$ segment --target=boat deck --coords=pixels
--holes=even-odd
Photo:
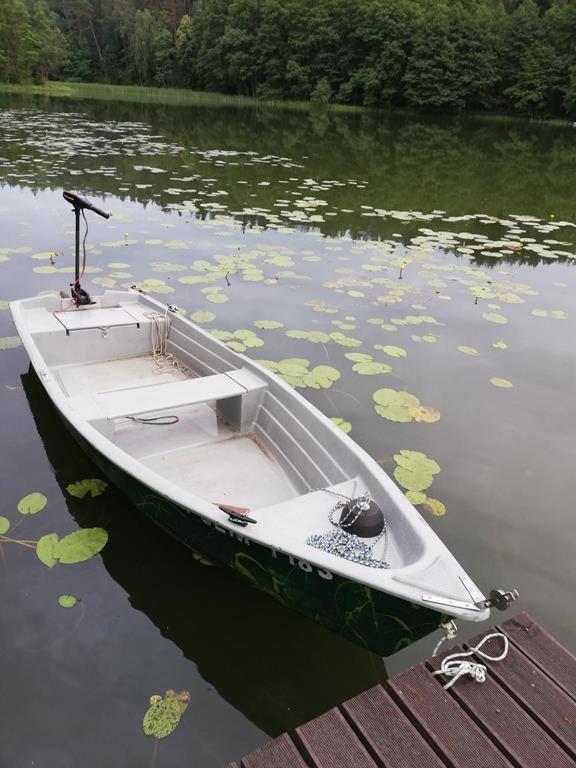
[[[467,677],[459,679],[447,692],[443,687],[446,680],[433,675],[443,657],[462,648],[452,648],[423,664],[395,676],[384,686],[378,685],[296,729],[294,733],[282,735],[226,768],[299,768],[415,768],[422,765],[432,768],[572,768],[576,765],[576,658],[525,612],[497,627],[509,638],[509,655],[501,662],[485,662],[488,676],[482,685]],[[502,639],[493,639],[482,649],[495,656],[502,649]],[[465,647],[475,646],[492,629],[468,641]]]

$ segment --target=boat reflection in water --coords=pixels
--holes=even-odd
[[[109,574],[127,593],[132,606],[147,616],[165,638],[178,646],[185,657],[196,665],[200,674],[226,700],[266,733],[274,735],[302,723],[362,690],[386,679],[386,671],[382,659],[339,637],[252,587],[225,568],[207,567],[192,557],[189,550],[145,518],[114,486],[110,485],[105,494],[86,506],[66,493],[65,486],[81,477],[101,476],[99,470],[76,445],[58,415],[31,365],[21,380],[39,434],[71,515],[82,528],[100,524],[109,531],[109,542],[100,555]],[[130,621],[130,617],[121,617],[121,622]]]

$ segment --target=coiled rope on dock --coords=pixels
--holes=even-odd
[[[448,655],[442,661],[440,669],[432,673],[435,675],[444,675],[452,679],[442,687],[446,690],[453,686],[456,681],[460,678],[467,675],[475,681],[481,683],[485,682],[487,669],[485,665],[467,660],[469,657],[475,654],[487,660],[495,662],[501,661],[507,656],[509,645],[508,638],[503,633],[496,632],[485,636],[477,645],[468,650]],[[496,656],[492,656],[479,649],[488,641],[495,638],[501,638],[505,644],[502,653]]]

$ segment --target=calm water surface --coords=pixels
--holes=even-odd
[[[109,222],[90,216],[87,287],[94,295],[104,288],[136,285],[181,308],[240,350],[252,330],[246,354],[273,364],[292,357],[337,368],[342,377],[328,389],[301,389],[322,411],[351,425],[351,436],[393,474],[399,449],[422,451],[442,467],[426,496],[442,503],[420,504],[422,513],[481,587],[518,586],[525,608],[574,649],[575,534],[572,483],[575,433],[576,133],[573,129],[490,120],[436,121],[419,118],[90,102],[3,99],[0,104],[0,513],[12,524],[7,536],[31,543],[44,534],[100,525],[110,533],[103,553],[82,564],[45,568],[31,545],[1,544],[0,768],[139,767],[220,766],[387,676],[383,661],[274,603],[217,567],[210,567],[146,522],[112,486],[96,498],[76,499],[65,490],[70,483],[100,475],[68,437],[30,368],[25,351],[5,338],[15,336],[6,301],[68,287],[73,256],[73,217],[61,197],[63,187],[81,190],[114,214]],[[157,746],[141,729],[150,696],[170,688],[190,691],[191,702],[176,731]],[[384,388],[414,394],[423,407],[402,424],[377,414],[373,393]],[[436,638],[427,638],[385,661],[390,675],[429,655]],[[32,490],[46,494],[48,505],[36,515],[20,516],[17,502]],[[368,375],[365,363],[371,359],[392,369]],[[81,599],[72,609],[58,606],[62,593]],[[461,638],[471,637],[480,627],[460,624]]]

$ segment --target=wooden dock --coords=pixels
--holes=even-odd
[[[432,675],[445,655],[476,645],[490,630],[390,679],[384,686],[378,685],[296,729],[273,740],[226,768],[394,768],[576,768],[576,658],[525,612],[496,627],[509,638],[509,653],[503,661],[491,663],[478,658],[488,669],[484,684],[462,677],[447,691],[442,688],[447,678]],[[496,656],[502,649],[502,638],[487,641],[482,650]]]

